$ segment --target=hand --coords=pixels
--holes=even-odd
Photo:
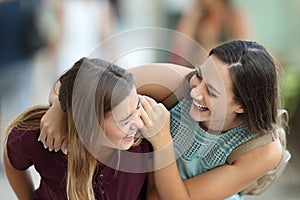
[[[172,138],[170,132],[170,114],[168,110],[164,107],[164,105],[160,103],[156,103],[152,98],[145,96],[141,96],[140,99],[141,99],[142,109],[142,113],[141,117],[143,121],[145,126],[141,129],[142,133],[151,143],[155,150],[160,149],[166,146],[172,142]]]
[[[43,143],[45,148],[49,148],[49,151],[55,150],[56,152],[60,150],[65,154],[67,154],[67,138],[66,140],[67,133],[66,120],[66,115],[62,110],[58,99],[56,99],[53,103],[53,104],[41,119],[40,129],[41,129],[40,135],[38,140],[42,142]]]

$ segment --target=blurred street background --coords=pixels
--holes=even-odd
[[[300,0],[253,0],[249,1],[239,0],[226,1],[220,0],[0,0],[0,143],[0,200],[12,200],[16,198],[5,176],[2,159],[3,141],[7,125],[19,114],[25,109],[35,104],[47,104],[50,90],[57,78],[62,73],[83,56],[89,56],[99,44],[112,36],[122,32],[137,28],[150,27],[160,27],[179,31],[198,41],[207,51],[217,44],[233,39],[248,39],[255,40],[264,45],[272,53],[282,66],[283,70],[282,79],[283,102],[290,115],[288,142],[288,148],[292,154],[292,158],[282,177],[269,189],[262,195],[255,197],[246,196],[245,200],[300,200],[300,136],[298,132],[300,125]],[[157,51],[144,51],[125,54],[118,65],[128,67],[149,62],[170,62],[182,64],[183,61],[174,56]],[[181,45],[170,39],[169,43],[178,48],[189,51],[188,47]],[[117,47],[127,44],[118,44],[102,51],[115,52]],[[38,179],[33,169],[32,173],[38,185]],[[136,42],[134,38],[127,43]],[[159,40],[160,35],[155,36]]]

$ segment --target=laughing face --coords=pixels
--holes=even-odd
[[[140,101],[136,92],[135,87],[128,96],[120,103],[112,109],[112,111],[107,114],[104,120],[104,130],[106,138],[108,143],[107,146],[123,150],[127,150],[133,145],[135,136],[138,130],[142,128],[144,125],[140,117],[141,113],[141,108]]]
[[[219,59],[216,56],[212,55],[201,66],[197,67],[196,72],[193,76],[190,81],[191,90],[190,95],[193,99],[193,103],[190,112],[191,117],[196,121],[198,121],[207,129],[213,131],[223,131],[228,130],[244,122],[237,117],[237,113],[243,113],[243,108],[234,100],[233,91],[233,84],[229,73],[229,69],[228,65],[224,63]]]

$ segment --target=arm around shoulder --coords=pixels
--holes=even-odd
[[[167,189],[169,192],[165,190],[161,191],[166,195],[173,195],[174,197],[185,194],[185,199],[214,199],[218,200],[227,198],[239,192],[245,188],[258,178],[277,166],[280,161],[282,154],[282,148],[279,140],[274,141],[252,150],[238,158],[232,165],[225,164],[204,173],[183,181],[185,190],[187,191],[175,189],[183,186],[179,181],[178,183],[172,180],[172,184],[170,184],[170,178],[179,177],[178,170],[175,165],[166,167],[163,170],[159,170],[155,172],[157,176],[164,177],[155,181],[160,181],[160,185],[171,187]],[[164,173],[159,175],[159,171]],[[169,173],[166,177],[165,175]]]
[[[54,150],[59,152],[60,148],[66,155],[67,151],[67,145],[66,134],[67,136],[66,114],[62,109],[60,105],[60,103],[57,97],[53,99],[52,105],[42,118],[40,126],[41,128],[39,139],[44,145],[44,146],[49,148],[50,151]]]
[[[57,81],[51,91],[49,97],[50,108],[49,109],[42,118],[41,121],[40,127],[41,129],[39,139],[44,145],[45,148],[49,148],[50,151],[54,150],[57,151],[62,150],[64,154],[67,154],[67,142],[66,137],[67,133],[66,126],[66,115],[61,108],[58,96],[60,85],[60,81]]]
[[[268,143],[249,152],[241,156],[231,165],[226,164],[222,166],[218,167],[207,172],[192,178],[185,181],[185,183],[191,195],[191,199],[196,199],[202,197],[199,199],[224,199],[233,195],[239,192],[245,188],[258,178],[276,167],[280,161],[282,154],[282,148],[280,143],[277,139],[275,141]]]
[[[139,94],[147,95],[153,98],[157,101],[160,102],[167,98],[173,92],[178,88],[185,79],[185,76],[193,70],[184,66],[166,63],[167,64],[159,63],[154,64],[149,64],[140,66],[133,68],[127,70],[132,73],[135,77],[135,85]]]

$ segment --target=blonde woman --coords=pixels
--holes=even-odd
[[[4,162],[7,177],[18,199],[70,199],[74,200],[115,199],[145,199],[147,174],[146,172],[135,173],[118,170],[126,160],[123,155],[124,152],[145,153],[149,151],[149,144],[138,136],[138,130],[144,126],[140,118],[141,113],[140,106],[140,101],[135,89],[132,75],[116,65],[97,59],[82,58],[75,63],[73,67],[60,77],[59,102],[66,118],[65,125],[67,131],[68,149],[67,155],[62,152],[49,152],[38,140],[40,132],[40,120],[50,107],[46,106],[37,106],[26,111],[11,123],[7,133],[6,144],[4,150]],[[29,166],[34,166],[41,178],[39,186],[36,190],[28,173]],[[137,159],[134,164],[144,163],[145,161]],[[91,90],[95,96],[91,96]]]

